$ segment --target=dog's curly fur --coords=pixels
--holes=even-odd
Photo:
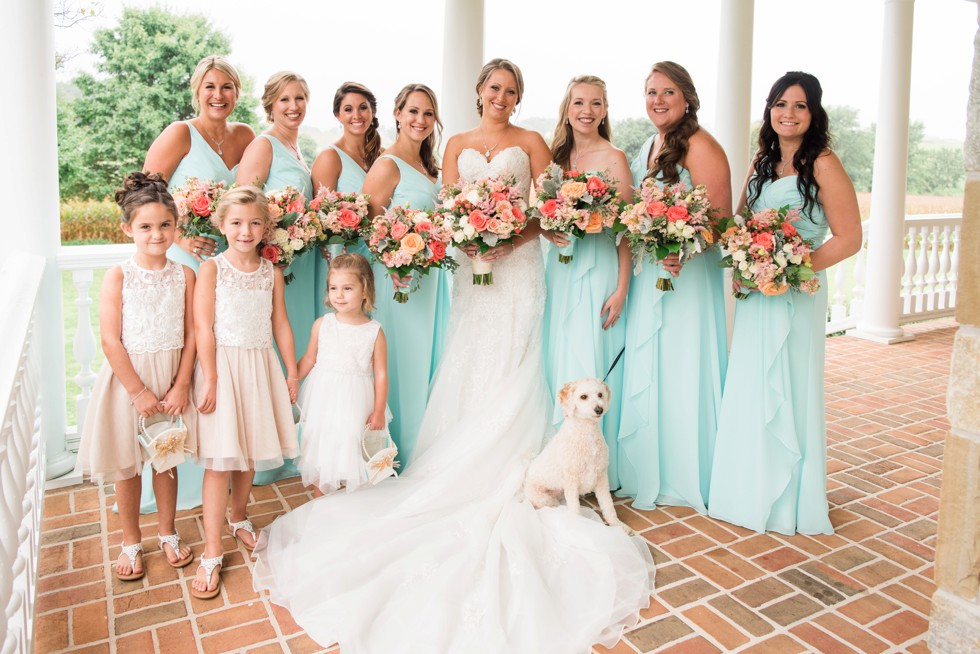
[[[598,379],[589,377],[576,380],[565,385],[558,394],[558,400],[566,418],[560,430],[530,465],[525,480],[524,495],[536,508],[559,505],[562,495],[570,512],[578,514],[580,506],[579,496],[594,492],[603,518],[609,526],[618,526],[631,536],[633,531],[618,519],[612,501],[607,475],[608,449],[599,426],[600,419],[608,409],[611,392],[608,386]]]

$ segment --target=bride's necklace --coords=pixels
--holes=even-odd
[[[499,146],[501,139],[498,139],[497,143],[492,146],[493,147],[488,146],[486,140],[482,127],[480,128],[481,138],[484,148],[483,154],[486,160],[489,162],[492,156],[493,151]]]

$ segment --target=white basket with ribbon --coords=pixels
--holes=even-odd
[[[139,422],[140,431],[138,438],[141,445],[148,454],[151,464],[155,471],[162,472],[169,470],[185,461],[186,443],[188,431],[180,416],[170,416],[162,412],[163,419],[149,422],[141,416]]]
[[[399,451],[391,439],[390,431],[386,428],[381,430],[372,430],[365,428],[361,439],[362,455],[366,468],[367,480],[373,485],[390,476],[398,476],[395,470],[400,464],[395,459]]]

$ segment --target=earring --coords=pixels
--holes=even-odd
[[[482,108],[483,106],[482,97],[478,97],[478,101],[477,102],[478,108]]]
[[[689,105],[686,105],[685,108],[685,114],[689,114]]]

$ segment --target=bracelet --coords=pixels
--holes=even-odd
[[[144,393],[149,389],[144,385],[144,387],[137,393],[131,398],[131,406],[135,406],[135,401]]]
[[[296,376],[287,376],[286,379],[288,381],[298,381],[300,377]]]

